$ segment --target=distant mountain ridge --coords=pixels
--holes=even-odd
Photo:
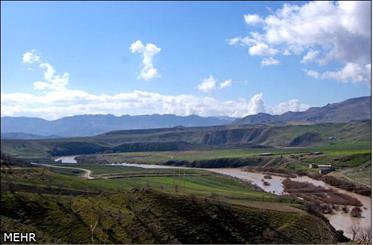
[[[169,114],[161,115],[157,114],[149,115],[129,116],[131,115],[116,116],[110,115],[82,115],[66,117],[51,121],[39,118],[27,117],[1,117],[1,130],[2,138],[10,138],[21,139],[22,137],[26,139],[35,138],[43,138],[53,136],[67,137],[84,136],[91,136],[115,130],[145,129],[154,128],[167,128],[179,126],[189,127],[210,126],[230,124],[236,118],[224,117],[201,117],[196,115],[184,116],[180,116]]]
[[[347,122],[357,120],[371,120],[371,96],[366,96],[362,97],[353,98],[337,103],[328,104],[322,107],[312,107],[305,111],[299,112],[287,112],[280,115],[272,115],[264,113],[259,113],[255,115],[250,115],[243,118],[235,120],[233,124],[303,124],[326,123],[332,123]]]
[[[25,133],[19,132],[13,132],[5,133],[1,132],[1,139],[45,139],[62,138],[59,136],[55,135],[43,136],[32,134]]]
[[[331,123],[347,122],[355,120],[371,120],[371,96],[365,96],[346,100],[342,102],[330,104],[322,107],[314,107],[302,112],[289,112],[279,115],[272,115],[264,113],[259,113],[255,115],[250,115],[240,119],[228,117],[201,117],[196,115],[184,116],[179,116],[171,114],[159,115],[160,114],[131,116],[129,115],[118,116],[110,115],[81,115],[66,117],[51,121],[39,118],[25,117],[1,117],[1,138],[6,139],[39,139],[63,137],[70,137],[93,136],[111,131],[122,130],[169,128],[180,126],[187,127],[199,127],[216,126],[234,124],[265,124],[269,125],[302,124]]]

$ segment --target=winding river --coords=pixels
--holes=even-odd
[[[336,230],[343,230],[345,236],[352,238],[351,225],[357,225],[364,229],[370,229],[371,225],[371,198],[331,186],[322,181],[313,179],[307,176],[298,176],[291,179],[294,181],[305,182],[328,189],[332,189],[342,193],[346,194],[355,198],[359,200],[363,204],[362,211],[362,218],[357,218],[351,217],[350,214],[345,214],[342,210],[338,211],[334,211],[334,214],[325,214],[325,216]],[[273,193],[278,195],[282,195],[286,194],[283,187],[282,182],[285,178],[285,177],[271,175],[272,179],[264,179],[271,184],[265,186],[262,180],[266,174],[254,172],[247,172],[237,168],[219,168],[217,169],[205,169],[213,172],[230,176],[243,180],[248,181],[258,186],[264,190],[264,191]]]

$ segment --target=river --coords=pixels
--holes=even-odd
[[[74,158],[78,157],[74,155],[72,156],[62,156],[55,159],[54,160],[55,162],[59,162],[65,164],[72,164],[77,163],[77,160]]]
[[[355,198],[359,200],[363,204],[362,211],[362,218],[357,218],[351,217],[350,214],[345,214],[342,210],[338,211],[334,211],[334,214],[325,214],[325,216],[336,230],[343,230],[345,236],[352,238],[351,226],[355,224],[363,228],[370,229],[371,225],[371,198],[366,196],[361,195],[328,185],[325,182],[313,179],[307,176],[298,176],[295,178],[291,178],[291,180],[301,182],[307,182],[312,184],[318,186],[328,189],[332,189],[342,193],[346,194]],[[264,179],[271,184],[265,186],[262,180],[266,174],[254,172],[247,172],[237,168],[220,168],[216,169],[206,169],[206,170],[234,177],[243,180],[248,181],[260,187],[265,191],[280,195],[286,194],[283,187],[282,182],[286,177],[283,177],[271,175],[272,179]]]

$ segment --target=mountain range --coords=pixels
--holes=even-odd
[[[337,103],[328,104],[322,107],[312,107],[305,111],[299,112],[287,112],[280,115],[273,115],[262,113],[247,116],[241,119],[237,119],[232,123],[237,124],[303,124],[326,123],[334,123],[347,122],[355,120],[367,120],[371,119],[371,99],[370,95],[365,97],[361,97],[353,98]]]
[[[4,140],[5,138],[20,139],[32,139],[81,136],[91,136],[115,130],[143,129],[158,128],[168,128],[178,126],[191,127],[208,126],[212,126],[229,124],[237,118],[227,117],[201,117],[196,115],[184,116],[179,116],[170,114],[160,115],[159,114],[131,116],[130,115],[116,116],[110,115],[80,115],[68,117],[64,117],[56,120],[49,121],[41,118],[21,117],[1,117],[1,136]]]
[[[241,119],[229,117],[201,117],[196,115],[184,116],[179,116],[171,114],[159,115],[160,114],[131,116],[129,115],[118,116],[110,115],[80,115],[62,118],[50,121],[41,118],[21,117],[1,117],[1,138],[6,139],[40,139],[64,137],[70,137],[91,136],[100,134],[111,131],[120,130],[166,128],[170,128],[179,126],[190,127],[199,127],[214,126],[234,124],[264,124],[273,125],[296,124],[311,124],[332,122],[333,123],[347,122],[355,120],[371,120],[371,96],[365,96],[346,100],[338,103],[328,104],[322,107],[312,107],[305,111],[301,112],[289,112],[279,115],[273,115],[262,113],[247,116]]]

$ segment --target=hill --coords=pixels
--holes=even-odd
[[[220,244],[247,244],[290,243],[299,244],[312,243],[317,244],[322,243],[329,244],[347,240],[332,227],[326,220],[303,211],[297,212],[291,212],[275,211],[230,204],[187,195],[179,195],[163,193],[158,191],[133,189],[129,192],[79,195],[75,194],[70,196],[15,192],[6,192],[1,195],[1,232],[10,232],[16,227],[21,231],[34,232],[37,236],[38,243],[87,243],[150,244],[174,243],[199,244],[215,243]]]
[[[220,148],[246,148],[299,147],[335,144],[344,144],[370,141],[371,133],[371,121],[357,121],[346,123],[330,123],[307,125],[281,125],[277,126],[263,125],[238,125],[186,128],[182,127],[159,129],[134,130],[114,131],[91,137],[64,138],[58,139],[28,140],[2,140],[2,148],[4,152],[14,156],[40,156],[45,157],[54,156],[84,154],[129,152],[152,151],[165,151],[198,150]]]
[[[312,107],[305,111],[301,112],[289,112],[279,115],[273,115],[262,113],[247,116],[241,119],[237,119],[232,123],[237,124],[302,124],[323,123],[332,122],[336,123],[341,122],[347,122],[355,120],[367,120],[371,119],[371,96],[361,97],[349,99],[338,103],[328,104],[322,107]]]
[[[152,115],[142,115],[136,116],[124,115],[119,117],[112,115],[81,115],[61,118],[56,120],[49,121],[41,118],[19,117],[1,117],[1,130],[2,134],[7,135],[7,138],[13,137],[14,139],[19,138],[20,133],[29,134],[40,136],[45,136],[56,135],[64,137],[87,136],[91,136],[110,131],[117,130],[134,129],[165,128],[179,126],[192,127],[230,124],[235,118],[223,117],[202,117],[194,115],[186,116],[178,116],[170,114],[160,115],[154,114]],[[9,133],[18,133],[14,135],[10,135]]]

